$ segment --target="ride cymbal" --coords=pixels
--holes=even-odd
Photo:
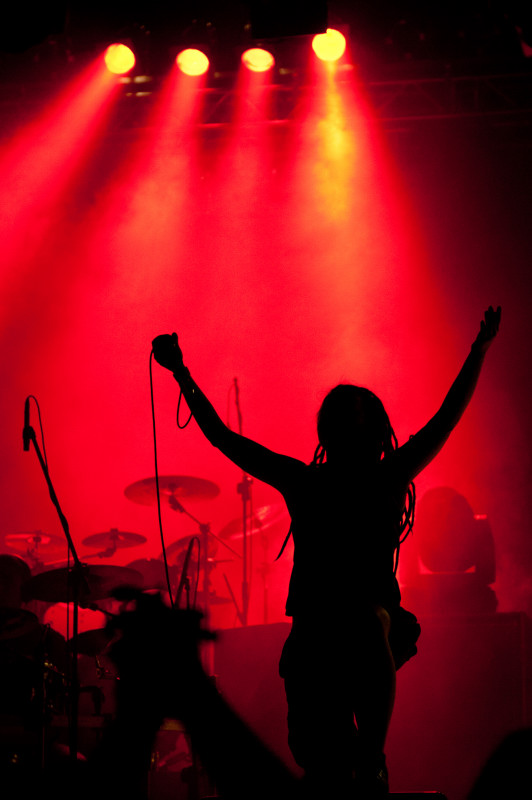
[[[203,500],[215,498],[221,491],[215,483],[206,479],[183,475],[167,475],[158,477],[160,496],[170,503],[171,499]],[[130,484],[124,491],[125,496],[133,502],[144,505],[154,505],[157,501],[157,490],[155,477],[151,477]]]

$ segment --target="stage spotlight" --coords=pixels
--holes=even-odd
[[[133,51],[126,45],[119,43],[115,43],[108,46],[105,52],[104,57],[105,63],[109,71],[115,74],[122,75],[130,71],[135,66],[135,57]]]
[[[254,72],[265,72],[271,68],[272,68],[275,62],[273,55],[269,52],[261,48],[252,48],[245,51],[242,55],[242,63],[250,70]]]
[[[185,74],[191,76],[197,76],[205,74],[209,67],[209,58],[201,51],[196,49],[190,48],[184,50],[179,53],[176,59],[176,62],[180,70]]]
[[[336,30],[328,28],[325,34],[318,34],[314,36],[312,43],[312,48],[319,59],[328,62],[334,62],[339,60],[343,55],[346,49],[346,40],[342,33]]]

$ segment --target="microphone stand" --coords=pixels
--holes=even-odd
[[[68,522],[61,508],[51,480],[47,466],[39,447],[33,427],[25,423],[23,434],[24,442],[28,441],[33,443],[34,448],[48,487],[50,498],[57,511],[67,542],[69,551],[72,556],[74,563],[70,573],[72,577],[73,611],[73,629],[71,655],[71,679],[69,708],[70,712],[69,727],[69,751],[72,764],[76,764],[77,756],[78,733],[79,699],[78,651],[78,627],[80,592],[82,582],[87,586],[83,572],[83,566],[80,561],[70,534]]]
[[[183,589],[185,589],[186,595],[186,605],[188,611],[190,608],[190,579],[188,574],[189,564],[193,547],[196,540],[199,545],[199,540],[197,536],[193,536],[190,540],[186,553],[180,578],[173,605],[175,608],[179,608],[179,605]]]
[[[210,567],[208,556],[208,548],[209,536],[222,545],[234,555],[241,559],[241,556],[222,539],[212,532],[210,528],[210,523],[203,523],[188,511],[174,495],[170,495],[168,501],[172,510],[177,511],[184,514],[194,521],[198,526],[202,551],[204,575],[202,595],[204,596],[204,604],[205,612],[208,611],[209,593],[210,575],[209,577]],[[199,562],[197,567],[200,568]]]
[[[241,482],[237,484],[237,493],[241,495],[242,501],[242,518],[243,546],[242,557],[243,561],[242,584],[242,611],[239,615],[242,626],[246,627],[248,623],[248,616],[250,592],[250,587],[248,573],[249,560],[248,555],[248,523],[249,517],[248,508],[251,504],[251,486],[253,482],[251,477],[243,470]],[[238,424],[238,431],[241,436],[243,428],[239,396],[239,388],[237,378],[234,378],[235,398],[235,403],[237,412]]]

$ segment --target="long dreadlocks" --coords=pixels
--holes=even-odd
[[[318,413],[317,424],[319,443],[316,449],[311,464],[317,466],[323,464],[327,455],[327,443],[335,433],[342,433],[337,427],[341,423],[342,415],[338,413],[338,408],[343,405],[346,409],[352,408],[355,398],[362,401],[366,418],[367,431],[375,442],[381,461],[398,448],[398,441],[382,401],[368,389],[350,384],[339,384],[326,395]],[[416,493],[414,483],[410,482],[404,507],[397,523],[397,541],[394,558],[394,575],[398,567],[400,546],[412,531],[414,522]]]

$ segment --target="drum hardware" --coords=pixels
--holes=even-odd
[[[47,534],[39,530],[35,531],[23,531],[5,534],[1,538],[2,543],[10,550],[24,557],[31,565],[33,569],[44,564],[46,560],[56,557],[62,554],[66,554],[66,544],[64,539],[56,535]]]
[[[98,678],[103,679],[111,679],[116,681],[120,680],[120,676],[113,671],[103,666],[98,655],[95,655],[95,659],[97,671]]]
[[[49,724],[53,715],[59,713],[64,713],[68,694],[68,682],[64,673],[50,660],[49,656],[45,655],[42,665],[43,674],[42,703],[45,720],[46,724]]]
[[[188,536],[177,540],[169,544],[166,550],[169,563],[174,565],[177,570],[182,571],[184,559],[189,545],[191,537]],[[218,547],[216,540],[214,538],[210,537],[208,541],[208,554],[207,558],[209,563],[213,563],[215,561],[214,557],[217,551]]]
[[[220,543],[236,557],[240,559],[240,555],[211,531],[209,523],[203,523],[188,511],[181,503],[181,499],[192,500],[204,500],[216,498],[220,492],[219,486],[210,480],[186,475],[165,475],[158,478],[159,492],[171,509],[188,516],[198,525],[202,556],[200,569],[203,569],[203,585],[202,589],[203,607],[207,609],[209,602],[228,602],[212,594],[209,587],[209,572],[215,566],[216,542]],[[157,501],[157,479],[151,477],[129,484],[124,491],[125,496],[133,502],[143,505],[155,505]],[[187,537],[171,544],[167,549],[167,559],[178,563],[182,570],[191,538]],[[166,585],[166,577],[163,570],[163,583],[152,588],[162,588]],[[191,558],[193,565],[195,559]]]
[[[186,587],[187,576],[186,571],[188,564],[187,554],[195,537],[200,543],[202,562],[198,567],[203,570],[203,585],[201,594],[202,598],[202,607],[207,611],[211,598],[217,597],[210,592],[210,572],[215,565],[213,557],[217,549],[217,543],[220,544],[238,558],[242,558],[234,549],[212,531],[209,523],[203,523],[186,509],[180,502],[174,494],[169,500],[170,508],[186,515],[198,525],[199,536],[179,540],[170,546],[173,555],[183,554],[183,566],[179,583],[178,594],[183,583]],[[222,598],[218,599],[223,602]]]
[[[127,566],[139,572],[143,579],[142,586],[144,590],[155,590],[165,593],[167,589],[163,562],[161,557],[160,559],[140,559],[130,562]],[[175,589],[184,564],[184,557],[190,541],[190,536],[172,543],[166,550],[169,557],[169,569],[171,584]],[[211,590],[208,600],[208,605],[218,605],[231,602],[229,598],[221,597]],[[208,556],[207,561],[210,569],[214,569],[218,564],[229,563],[235,559],[219,559]],[[191,570],[197,570],[197,562],[196,551],[193,551],[191,562]],[[199,569],[203,569],[203,563]]]
[[[118,549],[126,548],[136,546],[143,544],[147,541],[146,537],[140,534],[122,531],[112,527],[109,531],[101,533],[93,534],[82,540],[82,544],[91,547],[100,547],[105,548],[102,552],[95,554],[96,557],[103,558],[108,558],[115,554]]]
[[[244,473],[236,491],[242,496],[243,516],[228,523],[217,536],[210,529],[210,525],[201,522],[186,509],[181,502],[182,498],[192,500],[211,499],[219,495],[220,489],[214,482],[198,477],[183,475],[173,475],[159,476],[159,492],[171,509],[187,515],[198,525],[201,544],[202,555],[200,569],[204,570],[204,578],[202,592],[204,606],[229,602],[228,598],[219,597],[209,590],[209,571],[218,564],[231,559],[216,559],[217,542],[221,544],[235,556],[243,561],[242,602],[242,611],[238,606],[234,592],[230,591],[232,601],[242,624],[247,624],[247,611],[249,602],[248,567],[248,550],[247,539],[248,535],[263,534],[286,516],[286,511],[282,505],[268,505],[259,508],[250,516],[249,509],[252,479]],[[157,501],[157,484],[155,478],[150,477],[135,482],[127,486],[124,491],[125,496],[133,502],[143,505],[155,505]],[[166,550],[168,562],[182,569],[191,537],[185,537],[170,544]],[[144,587],[164,590],[166,586],[163,563],[161,561],[161,580],[154,581],[151,569],[150,587],[144,582]],[[243,554],[241,555],[229,545],[229,541],[243,539]],[[197,568],[197,558],[194,553],[190,560],[192,569]],[[86,538],[83,544],[90,544]],[[265,573],[263,575],[266,584]]]
[[[253,511],[253,515],[248,515],[247,522],[248,529],[247,531],[248,535],[253,535],[259,533],[264,533],[273,526],[287,516],[286,509],[280,505],[265,505]],[[236,540],[243,538],[243,531],[242,518],[239,517],[232,520],[223,527],[220,532],[220,537],[224,539]]]
[[[73,601],[73,638],[74,644],[70,666],[70,683],[71,687],[70,706],[71,725],[69,732],[69,746],[72,763],[75,763],[77,757],[78,731],[78,694],[79,686],[76,642],[78,630],[78,619],[79,599],[82,592],[86,590],[86,579],[83,573],[83,569],[70,533],[69,524],[62,510],[50,477],[47,463],[42,453],[34,430],[30,423],[30,395],[25,399],[24,414],[23,443],[23,450],[28,452],[32,443],[44,477],[52,503],[56,510],[65,535],[66,543],[74,563],[72,569],[64,571],[65,577],[65,587],[68,579],[70,585],[67,595]],[[34,580],[38,580],[40,576],[37,576]]]
[[[247,523],[247,536],[259,536],[259,540],[262,551],[262,562],[257,571],[261,575],[262,581],[263,607],[263,623],[268,624],[268,613],[269,575],[272,569],[271,561],[269,557],[270,536],[274,527],[286,519],[288,525],[288,515],[285,507],[279,504],[261,506],[248,516]],[[244,538],[242,518],[235,518],[225,525],[220,532],[220,537],[230,541],[238,541]],[[228,579],[223,575],[231,595],[234,599],[234,594],[228,584]]]

